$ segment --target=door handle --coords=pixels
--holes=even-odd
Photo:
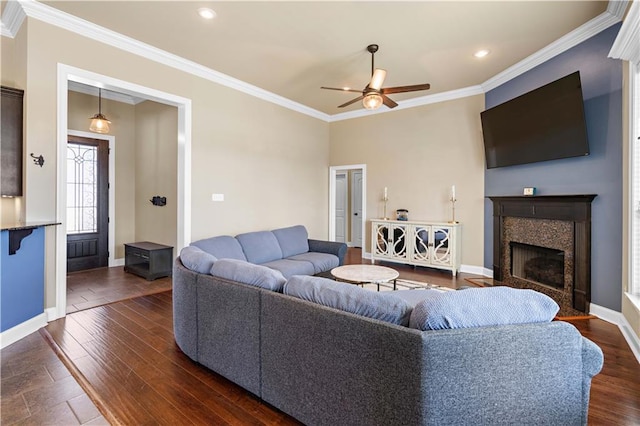
[[[358,213],[354,213],[355,216],[358,216]]]

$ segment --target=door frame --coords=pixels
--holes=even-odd
[[[108,215],[109,219],[108,228],[108,249],[109,253],[108,260],[108,267],[121,266],[116,264],[115,257],[115,184],[115,136],[70,129],[66,131],[68,135],[73,136],[108,141],[109,153],[109,159],[108,170],[109,174],[108,191]],[[125,264],[122,260],[119,264]]]
[[[84,84],[115,91],[176,107],[178,111],[178,129],[176,142],[178,147],[177,164],[177,252],[190,243],[191,235],[191,149],[192,127],[192,107],[190,99],[93,72],[64,64],[58,62],[57,71],[57,170],[56,221],[61,224],[56,227],[55,262],[55,306],[46,309],[48,322],[63,317],[66,313],[67,270],[66,265],[66,244],[60,243],[66,240],[66,150],[68,130],[68,80]]]
[[[338,171],[361,170],[362,172],[362,182],[361,186],[362,198],[362,228],[363,246],[362,255],[364,258],[366,242],[366,233],[365,235],[367,213],[366,215],[366,183],[367,177],[366,168],[366,164],[356,164],[354,165],[330,166],[329,171],[329,235],[328,239],[331,241],[335,241],[335,221],[336,223],[335,210],[336,182],[336,175]]]

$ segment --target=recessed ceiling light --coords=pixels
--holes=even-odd
[[[482,58],[486,56],[490,53],[489,50],[480,50],[476,52],[475,51],[474,56],[477,58]]]
[[[198,13],[202,18],[207,19],[214,19],[217,15],[215,11],[209,8],[204,8],[204,7],[198,9]]]

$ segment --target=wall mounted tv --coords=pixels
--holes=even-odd
[[[584,113],[584,108],[579,70],[571,74],[511,100],[482,112],[481,118],[485,149],[487,169],[565,158],[589,155],[589,150]]]

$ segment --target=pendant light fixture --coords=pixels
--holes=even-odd
[[[99,112],[90,118],[91,120],[90,131],[98,133],[102,133],[104,134],[110,131],[109,125],[111,123],[101,112],[101,88],[99,88]]]

